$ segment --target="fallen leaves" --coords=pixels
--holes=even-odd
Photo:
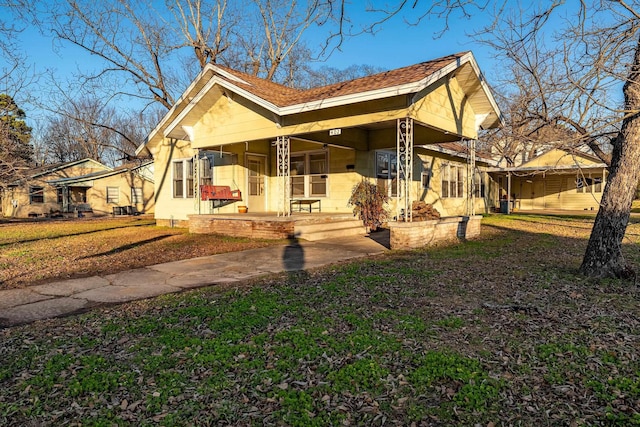
[[[419,251],[396,252],[377,258],[296,275],[276,275],[230,294],[204,290],[102,309],[87,315],[0,331],[0,386],[0,425],[71,424],[79,420],[95,424],[180,424],[184,419],[195,425],[465,425],[493,427],[500,425],[601,425],[638,423],[640,414],[640,310],[635,289],[622,281],[589,281],[575,275],[590,227],[586,221],[514,216],[486,219],[480,241]],[[627,259],[638,262],[637,247],[625,245]],[[81,384],[76,396],[69,394],[76,382]],[[637,233],[638,225],[632,224],[629,231]]]

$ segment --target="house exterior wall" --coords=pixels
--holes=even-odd
[[[401,96],[308,112],[287,116],[277,121],[272,113],[259,106],[239,97],[231,98],[223,95],[219,89],[213,87],[211,95],[212,105],[208,110],[193,126],[193,148],[207,148],[221,144],[225,145],[248,141],[276,138],[277,136],[302,135],[338,128],[348,128],[410,117],[414,118],[444,131],[470,138],[476,138],[475,114],[470,104],[465,101],[465,94],[455,79],[442,79],[416,98],[414,103],[407,107],[407,97]]]
[[[57,189],[53,186],[47,183],[47,181],[57,179],[75,177],[98,172],[110,170],[110,168],[93,161],[85,161],[78,164],[56,170],[50,172],[36,177],[15,187],[11,187],[6,190],[2,199],[2,215],[8,217],[25,218],[31,215],[42,216],[61,209],[58,199]],[[32,187],[43,187],[43,203],[32,203],[29,192]]]
[[[195,151],[191,147],[189,143],[185,141],[179,141],[166,139],[163,143],[154,153],[155,211],[155,218],[170,221],[172,226],[174,220],[187,220],[187,214],[198,213],[194,206],[194,198],[182,197],[184,198],[177,198],[173,197],[173,179],[172,162],[179,161],[193,158]]]
[[[93,180],[92,187],[87,189],[86,198],[93,211],[94,215],[107,215],[113,213],[113,208],[117,206],[135,206],[136,210],[141,213],[153,213],[155,208],[154,193],[154,183],[143,178],[137,174],[129,172],[124,172],[115,175]],[[117,188],[117,201],[107,202],[107,187]],[[134,203],[132,192],[132,188],[140,188],[142,191],[142,199],[139,203]]]
[[[254,141],[247,143],[226,146],[222,158],[213,150],[207,153],[213,158],[213,184],[228,186],[241,191],[244,200],[214,208],[210,201],[200,201],[197,197],[187,198],[174,198],[172,194],[173,180],[171,166],[174,160],[191,159],[196,152],[185,142],[177,142],[172,150],[162,150],[156,157],[156,218],[159,224],[185,225],[190,215],[227,214],[237,212],[238,205],[248,205],[250,212],[275,212],[282,208],[283,198],[276,173],[277,167],[276,150],[269,141]],[[470,177],[465,159],[415,147],[413,181],[411,185],[411,199],[433,204],[442,216],[467,215],[469,206]],[[305,197],[320,200],[322,213],[351,213],[353,208],[347,204],[353,188],[363,178],[385,186],[394,185],[392,180],[380,180],[376,175],[376,158],[378,151],[395,155],[395,150],[378,150],[362,151],[331,146],[325,147],[316,143],[291,140],[291,155],[326,153],[328,160],[327,187],[326,197]],[[258,206],[249,204],[247,156],[261,156],[266,160],[264,195],[265,203]],[[461,170],[462,178],[460,192],[454,195],[443,195],[442,190],[443,171],[447,165]],[[488,212],[491,205],[493,183],[481,166],[477,166],[484,184],[484,195],[474,199],[476,213]],[[392,218],[397,216],[397,198],[391,198],[388,206]],[[423,187],[423,173],[428,174],[427,187]],[[388,188],[388,194],[393,196],[396,192]],[[171,151],[172,157],[162,157]]]
[[[275,212],[283,208],[284,199],[277,175],[276,149],[271,143],[279,136],[290,136],[291,155],[324,151],[328,154],[327,197],[321,197],[322,213],[349,213],[353,210],[347,203],[353,188],[362,178],[376,180],[376,150],[385,149],[395,152],[397,135],[395,120],[412,116],[416,120],[415,145],[457,140],[461,135],[470,138],[477,138],[476,114],[457,79],[445,77],[432,84],[425,90],[412,96],[404,95],[288,115],[281,117],[238,95],[224,93],[214,85],[193,110],[170,125],[171,129],[179,129],[178,124],[187,124],[190,142],[165,138],[160,142],[154,140],[147,146],[154,156],[156,191],[156,218],[159,223],[177,225],[193,214],[237,213],[237,205],[248,205],[250,212]],[[213,185],[226,185],[242,192],[243,201],[216,207],[210,202],[202,202],[196,197],[173,197],[172,163],[177,160],[191,158],[198,150],[215,152],[219,148],[235,161],[216,164],[213,174]],[[430,162],[431,174],[429,188],[422,187],[422,162],[416,156],[411,198],[433,203],[442,215],[462,215],[468,212],[468,173],[464,178],[465,195],[450,197],[441,194],[441,168],[443,163],[467,165],[463,159],[437,155]],[[247,156],[265,156],[266,164],[264,203],[254,198],[249,201]],[[476,199],[476,212],[485,212],[488,204],[484,199]],[[392,217],[396,215],[396,199],[390,202]],[[328,130],[340,129],[340,136],[330,136]]]
[[[525,177],[512,177],[511,191],[516,200],[515,205],[516,209],[529,210],[557,209],[562,210],[598,210],[606,180],[606,172],[601,169],[591,170],[582,170],[579,175],[591,179],[604,177],[600,185],[585,185],[579,193],[577,186],[577,174],[537,175]],[[506,195],[506,189],[503,190]]]

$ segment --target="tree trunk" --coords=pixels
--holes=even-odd
[[[584,274],[591,277],[610,277],[627,278],[633,275],[633,270],[626,265],[622,252],[622,243],[630,215],[631,207],[640,175],[640,113],[636,113],[626,117],[623,121],[621,130],[614,143],[611,164],[599,211],[596,217],[580,270]],[[639,40],[627,81],[624,86],[623,91],[625,98],[625,107],[627,111],[640,111],[640,40]]]

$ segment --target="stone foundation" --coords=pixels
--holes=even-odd
[[[439,220],[422,221],[409,223],[401,222],[393,222],[388,224],[390,229],[390,245],[391,249],[411,249],[429,246],[442,242],[455,242],[461,240],[474,238],[480,236],[481,215],[474,216],[454,217],[443,218]]]
[[[156,221],[156,225],[161,227],[180,228],[189,228],[189,221],[187,220],[165,219],[161,219],[157,218]]]
[[[188,225],[190,233],[201,234],[211,233],[237,237],[243,237],[259,239],[284,239],[294,234],[294,221],[289,219],[287,220],[274,220],[251,218],[225,218],[218,215],[190,215]]]

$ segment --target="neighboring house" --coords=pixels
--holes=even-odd
[[[514,208],[525,210],[598,210],[607,176],[607,166],[597,157],[588,153],[572,150],[566,150],[555,148],[545,152],[516,167],[499,169],[491,174],[499,184],[500,190],[500,197],[504,200],[509,194]]]
[[[152,132],[138,151],[148,150],[154,157],[156,192],[156,219],[159,224],[179,224],[195,214],[227,214],[236,212],[238,204],[248,206],[250,214],[263,212],[284,215],[303,209],[325,213],[350,213],[348,202],[353,186],[363,179],[370,179],[385,187],[392,198],[391,209],[397,217],[416,199],[433,203],[443,216],[467,214],[472,210],[484,211],[489,208],[487,195],[491,184],[484,170],[493,163],[466,150],[466,141],[478,139],[478,130],[501,126],[501,114],[471,52],[466,52],[337,84],[305,90],[293,89],[218,65],[208,64]],[[228,195],[217,200],[204,200],[212,184],[240,191],[242,200]]]
[[[6,189],[1,199],[3,217],[32,217],[62,214],[81,214],[105,215],[115,213],[133,213],[137,212],[152,213],[154,205],[153,165],[151,161],[119,167],[114,169],[90,159],[40,167],[23,182],[17,182]]]

